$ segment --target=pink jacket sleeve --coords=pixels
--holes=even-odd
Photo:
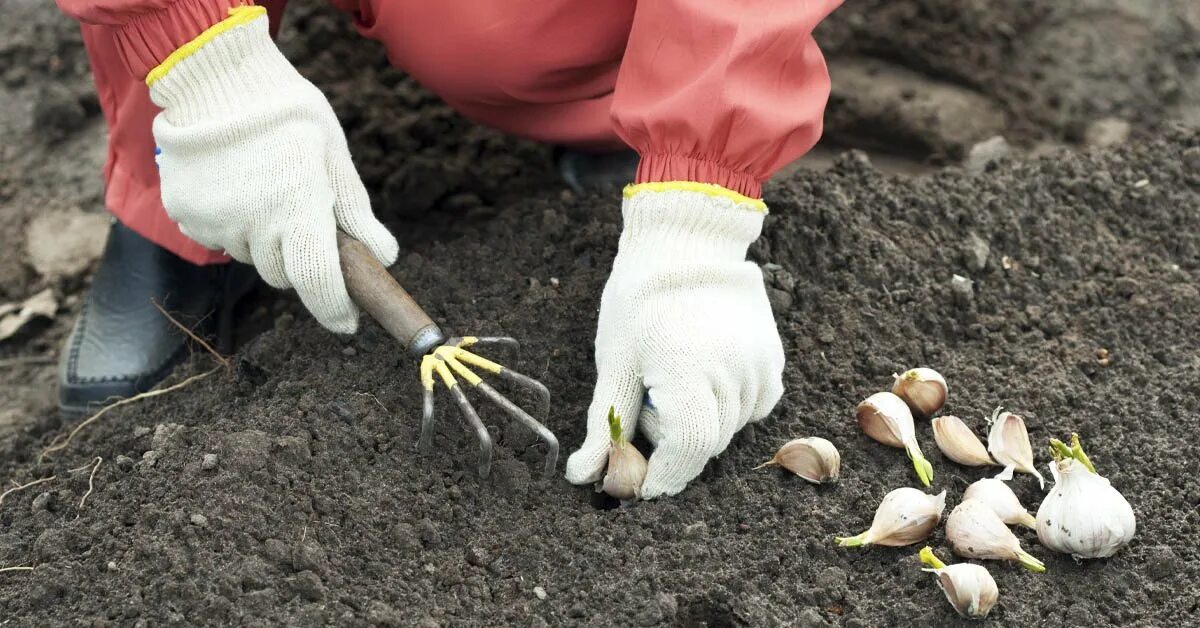
[[[57,0],[57,4],[64,13],[86,24],[112,27],[118,51],[128,69],[140,80],[174,51],[213,25],[227,18],[229,9],[234,7],[254,4],[253,0]]]
[[[717,184],[753,198],[761,197],[761,183],[777,170],[805,153],[819,139],[830,83],[824,60],[812,36],[812,31],[842,0],[658,0],[638,3],[627,48],[617,80],[611,114],[619,136],[641,154],[636,182],[689,181]]]

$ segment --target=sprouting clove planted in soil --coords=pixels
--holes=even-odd
[[[610,406],[608,421],[610,429],[610,446],[606,473],[598,489],[621,501],[630,501],[638,499],[641,494],[641,487],[647,471],[647,460],[636,447],[632,445],[624,435],[620,418],[615,412],[615,407]]]

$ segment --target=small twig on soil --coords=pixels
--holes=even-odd
[[[0,568],[0,573],[8,572],[23,571],[30,571],[34,570],[34,566],[16,566],[12,567]]]
[[[37,485],[55,480],[58,476],[51,476],[35,480],[34,480],[25,484],[20,484],[0,494],[0,504],[2,504],[5,498],[9,495]]]
[[[97,420],[107,412],[115,408],[141,400],[158,396],[179,390],[220,370],[224,366],[218,366],[210,370],[200,374],[192,376],[178,383],[166,388],[152,390],[120,400],[103,408],[76,426],[61,443],[50,445],[39,454],[38,463],[42,462],[47,455],[65,449],[80,431]]]
[[[228,358],[220,354],[204,340],[177,320],[170,314],[156,301],[152,297],[151,302],[153,306],[175,326],[181,330],[193,340],[203,347],[209,353],[220,363],[226,368],[230,368],[230,362]]]
[[[95,459],[76,468],[68,469],[68,473],[76,473],[93,467],[95,463]]]
[[[57,359],[53,356],[23,356],[11,358],[0,359],[0,368],[17,366],[34,365],[40,365],[53,364]]]
[[[94,491],[94,478],[99,468],[103,461],[102,457],[97,456],[94,467],[92,469],[88,482],[88,490],[82,497],[77,510],[81,511],[87,499]]]
[[[352,394],[367,396],[374,400],[376,404],[384,410],[386,414],[391,414],[387,407],[372,393],[366,392],[355,392]]]

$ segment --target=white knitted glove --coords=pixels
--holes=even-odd
[[[295,288],[306,307],[322,325],[337,333],[355,332],[359,313],[347,293],[339,265],[336,232],[338,227],[364,243],[380,262],[390,266],[399,254],[397,241],[373,215],[368,196],[352,162],[344,134],[326,98],[286,60],[269,36],[267,16],[256,6],[254,14],[237,24],[235,15],[221,25],[235,24],[206,41],[197,40],[198,48],[172,65],[150,85],[152,100],[164,110],[156,117],[152,128],[161,153],[157,156],[164,208],[186,236],[209,248],[222,249],[239,261],[254,264],[265,281],[276,288]]]
[[[609,407],[614,405],[627,434],[638,426],[655,446],[641,493],[644,499],[679,493],[747,422],[763,419],[782,397],[783,349],[766,295],[760,268],[745,259],[748,246],[760,233],[765,209],[717,186],[690,185],[691,190],[639,191],[623,203],[624,226],[610,278],[602,295],[595,351],[598,380],[588,414],[587,436],[582,446],[567,461],[566,478],[576,485],[596,481],[604,473],[610,437],[606,418]]]

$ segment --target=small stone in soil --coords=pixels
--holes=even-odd
[[[773,313],[778,314],[784,313],[791,309],[794,299],[791,293],[775,288],[766,288],[769,303]]]
[[[1112,117],[1108,117],[1094,121],[1088,125],[1084,133],[1084,145],[1089,148],[1110,148],[1124,143],[1129,137],[1131,130],[1131,124],[1123,119]]]
[[[427,546],[431,546],[439,544],[441,539],[439,532],[432,522],[429,518],[424,518],[417,522],[417,530],[420,536],[422,543]]]
[[[151,427],[139,425],[134,428],[133,433],[134,438],[140,438],[150,434],[152,431]]]
[[[156,425],[151,442],[151,448],[155,450],[162,450],[167,448],[175,442],[179,437],[185,428],[181,425],[170,423]]]
[[[118,567],[117,563],[114,561],[108,561],[106,565],[106,569],[110,571],[115,571],[119,568]]]
[[[965,277],[956,274],[951,277],[951,289],[954,300],[958,305],[963,306],[969,305],[972,301],[974,296],[973,291],[973,281]]]
[[[200,514],[192,514],[189,520],[192,524],[201,527],[207,527],[208,521],[204,515]]]
[[[1003,136],[995,136],[976,144],[970,148],[964,166],[967,171],[973,173],[981,173],[992,163],[1008,156],[1011,152],[1011,148]]]
[[[119,455],[115,458],[115,462],[118,468],[124,471],[128,471],[134,468],[135,462],[132,458],[124,455]]]
[[[707,535],[707,524],[704,522],[698,522],[687,525],[683,530],[683,538],[701,538]]]
[[[487,549],[474,546],[467,546],[465,549],[465,556],[468,563],[475,566],[481,567],[485,567],[494,561],[494,557]]]
[[[54,495],[48,492],[37,495],[33,500],[31,506],[31,510],[35,513],[52,510]]]
[[[971,233],[964,247],[964,252],[965,262],[968,269],[974,272],[981,272],[986,268],[990,251],[990,247],[987,241],[986,241],[976,234]]]
[[[547,593],[543,587],[539,586],[534,586],[533,591],[534,595],[540,600],[544,600],[548,597]]]
[[[139,466],[143,469],[146,469],[154,467],[160,455],[158,451],[152,450],[148,450],[143,453],[142,460]]]
[[[218,455],[211,453],[203,455],[201,467],[204,470],[210,470],[215,469],[218,465]]]

